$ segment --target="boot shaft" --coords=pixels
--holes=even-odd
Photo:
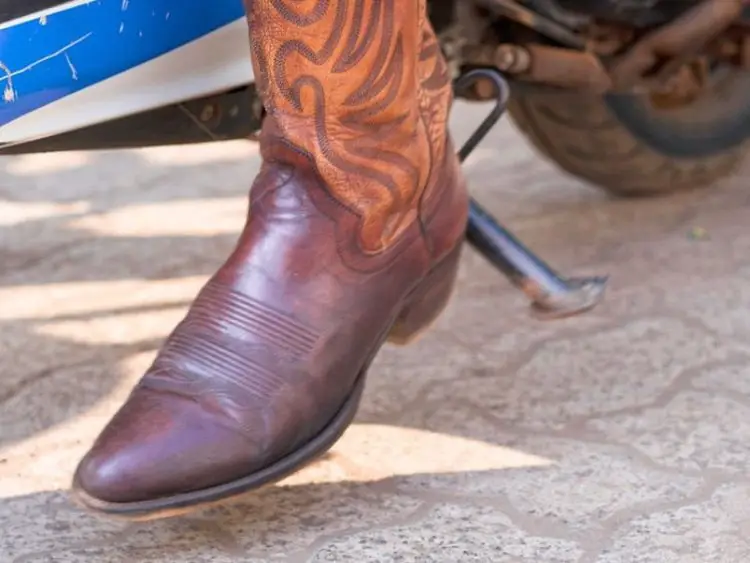
[[[361,250],[369,253],[382,251],[419,216],[419,203],[432,172],[443,161],[446,139],[446,122],[450,104],[450,81],[440,50],[426,16],[424,0],[401,2],[390,0],[247,0],[254,64],[260,94],[268,115],[261,138],[263,154],[268,162],[292,162],[299,167],[300,155],[321,179],[324,189],[339,203],[359,218]]]

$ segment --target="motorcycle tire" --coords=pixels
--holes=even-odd
[[[750,73],[729,68],[721,73],[691,101],[675,107],[665,107],[646,95],[623,94],[602,96],[516,83],[508,112],[521,131],[539,151],[565,171],[617,196],[650,196],[715,185],[722,179],[732,175],[742,161],[750,145]]]

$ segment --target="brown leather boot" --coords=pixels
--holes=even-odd
[[[102,513],[137,519],[167,516],[243,493],[292,473],[331,447],[354,417],[370,363],[385,340],[407,341],[434,321],[449,299],[455,279],[467,213],[467,196],[446,130],[451,94],[450,81],[422,1],[370,0],[256,0],[248,6],[256,76],[268,115],[260,138],[264,163],[251,191],[249,219],[231,257],[202,290],[187,315],[167,340],[151,368],[81,462],[74,479],[75,496],[88,507]]]

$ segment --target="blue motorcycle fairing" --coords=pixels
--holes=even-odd
[[[93,0],[37,19],[6,23],[0,26],[0,127],[30,112],[131,69],[202,37],[244,16],[243,0]]]

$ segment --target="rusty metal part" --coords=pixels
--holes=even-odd
[[[461,60],[466,64],[493,67],[520,80],[597,93],[620,91],[654,94],[657,105],[680,105],[699,95],[705,82],[700,71],[708,60],[729,63],[750,70],[750,28],[739,21],[743,6],[750,4],[750,0],[704,0],[674,21],[638,38],[636,30],[613,24],[594,23],[586,29],[584,47],[556,47],[534,43],[490,45],[470,45],[463,47]],[[476,83],[474,95],[479,99],[488,99],[493,89],[480,80]],[[523,7],[515,16],[505,15],[536,29],[529,21],[533,14],[526,14]],[[497,4],[515,11],[517,3],[507,0],[491,0]]]
[[[530,54],[531,64],[525,75],[527,79],[534,82],[552,84],[563,87],[577,88],[593,92],[602,93],[612,89],[612,81],[600,59],[593,53],[576,51],[569,49],[558,48],[535,44],[530,44],[527,48]]]
[[[708,61],[703,58],[681,66],[679,70],[665,82],[656,86],[649,94],[650,103],[654,108],[665,109],[674,109],[686,106],[698,99],[705,90],[708,83],[709,74]]]
[[[476,0],[477,4],[486,8],[498,15],[520,23],[561,44],[570,47],[581,49],[585,47],[585,39],[566,27],[523,6],[514,0]]]
[[[734,23],[740,16],[746,2],[742,0],[705,0],[672,22],[646,35],[610,66],[610,72],[616,89],[626,89],[634,87],[645,79],[658,73],[660,77],[664,77],[678,70],[685,62],[699,53],[709,43]]]
[[[466,61],[476,65],[494,67],[521,80],[568,88],[575,88],[598,93],[607,92],[612,86],[611,79],[598,57],[593,53],[536,44],[517,45],[513,44],[502,44],[495,47],[481,47],[468,49],[465,55]],[[482,82],[477,84],[477,95],[482,96]]]
[[[533,65],[532,55],[529,47],[511,44],[500,44],[494,51],[492,57],[492,61],[499,70],[512,74],[520,74],[529,72]]]

